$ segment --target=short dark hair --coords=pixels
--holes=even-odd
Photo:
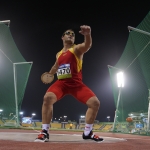
[[[74,30],[72,29],[68,29],[64,31],[62,35],[62,38],[65,34],[67,30],[68,31],[69,30],[74,32]]]

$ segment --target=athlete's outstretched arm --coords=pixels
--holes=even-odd
[[[57,71],[59,66],[58,67],[57,56],[56,54],[56,62],[55,63],[50,70],[49,73],[54,75]]]
[[[89,26],[84,25],[79,27],[82,29],[78,32],[81,33],[83,36],[84,34],[84,42],[80,44],[76,45],[76,50],[82,54],[86,52],[91,48],[92,44],[91,29],[91,27]]]

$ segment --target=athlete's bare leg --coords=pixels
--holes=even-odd
[[[86,121],[85,127],[82,137],[84,137],[82,138],[86,140],[88,139],[95,140],[93,141],[99,142],[103,141],[103,138],[101,138],[98,136],[94,134],[93,133],[92,128],[93,130],[93,124],[100,106],[100,102],[96,96],[92,97],[86,102],[86,103],[88,107],[88,109],[86,113],[86,117],[85,121]]]
[[[45,142],[49,141],[49,135],[48,131],[49,133],[50,122],[52,118],[53,112],[53,105],[57,100],[57,98],[55,94],[51,92],[47,92],[44,96],[44,98],[42,108],[42,130],[41,132],[35,140],[35,142]]]
[[[86,103],[88,107],[86,114],[85,120],[87,124],[93,124],[95,119],[97,115],[97,111],[98,112],[100,106],[100,102],[96,96],[92,97],[86,102]]]
[[[50,124],[51,118],[52,120],[53,112],[53,105],[57,100],[57,98],[55,94],[51,92],[47,92],[44,97],[42,108],[42,124]]]

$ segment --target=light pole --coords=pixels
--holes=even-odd
[[[33,113],[32,113],[31,124],[33,123],[33,117],[37,114]]]
[[[120,102],[121,90],[124,86],[124,76],[123,72],[119,72],[118,74],[117,72],[117,82],[119,90],[117,102],[115,114],[113,126],[112,130],[114,131],[115,130],[115,126],[117,121],[117,117],[119,102]]]
[[[149,100],[148,111],[148,116],[147,121],[148,119],[147,124],[147,132],[150,131],[150,89],[148,89],[149,93],[148,102]]]
[[[80,116],[81,119],[79,119],[79,125],[81,123],[85,123],[85,116],[83,115]]]
[[[66,121],[67,116],[64,116],[64,121]]]
[[[32,113],[32,120],[33,118],[36,114],[34,113]]]
[[[0,108],[0,114],[3,112],[2,108],[1,110]]]
[[[22,123],[23,113],[23,112],[18,113],[20,114],[20,123]]]
[[[107,116],[108,122],[110,121],[110,116]]]
[[[0,108],[0,113],[1,119],[2,121],[2,114],[3,110],[1,109]]]
[[[80,116],[82,120],[83,118],[84,120],[85,116]]]

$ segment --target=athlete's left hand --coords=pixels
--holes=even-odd
[[[91,34],[91,27],[86,25],[80,26],[81,30],[78,32],[81,33],[83,35],[87,35]]]

